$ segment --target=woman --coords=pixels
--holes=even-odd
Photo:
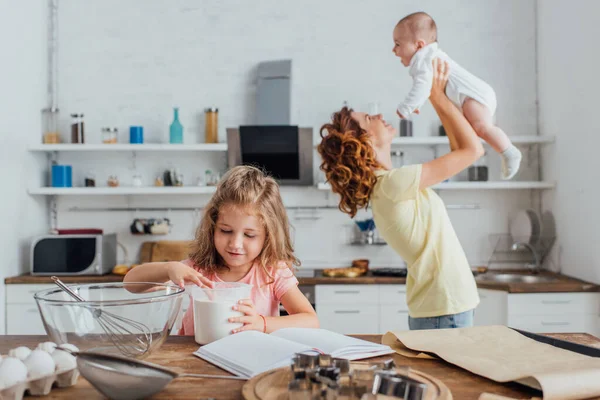
[[[391,148],[392,139],[396,136],[396,129],[382,119],[381,115],[370,115],[345,108],[333,114],[332,121],[321,128],[322,140],[318,148],[323,160],[321,167],[334,191],[341,196],[339,209],[354,217],[358,209],[371,205],[376,226],[381,236],[408,263],[407,296],[410,329],[440,329],[472,326],[474,310],[479,301],[476,285],[466,257],[448,216],[443,201],[430,187],[460,173],[483,155],[483,147],[470,124],[445,95],[445,87],[448,77],[448,64],[434,60],[434,79],[430,100],[442,122],[450,142],[451,152],[426,163],[392,169]]]

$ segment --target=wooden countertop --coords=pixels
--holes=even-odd
[[[537,293],[560,292],[600,292],[600,286],[563,275],[542,270],[538,276],[549,276],[557,278],[555,282],[532,283],[509,283],[486,281],[481,275],[476,278],[478,288],[506,291],[510,293]],[[332,284],[405,284],[407,279],[398,277],[386,277],[374,276],[370,273],[365,276],[353,278],[344,278],[340,277],[334,278],[323,276],[321,270],[315,270],[315,277],[299,277],[299,282],[303,285]],[[61,279],[66,283],[92,283],[121,282],[124,276],[109,274],[101,276],[62,276]],[[5,278],[5,284],[52,284],[49,276],[33,276],[29,274]],[[487,273],[507,273],[528,274],[524,270],[495,270]]]
[[[396,354],[392,356],[398,365],[405,365],[431,375],[443,381],[450,388],[454,399],[467,400],[476,400],[484,392],[516,398],[532,398],[540,393],[514,383],[500,384],[473,374],[440,360],[410,359]],[[150,356],[146,361],[153,362],[180,372],[215,374],[229,374],[191,354],[199,347],[192,337],[170,336],[157,353]],[[241,390],[245,382],[239,381],[181,378],[173,381],[160,393],[151,398],[156,399],[194,399],[214,397],[220,399],[242,399]],[[53,388],[47,399],[86,399],[91,400],[104,398],[81,376],[76,385],[69,388]],[[0,354],[5,354],[12,348],[19,346],[35,347],[39,343],[47,340],[47,336],[0,336]],[[588,345],[600,346],[600,340],[587,334],[554,334],[553,337]],[[379,343],[382,337],[378,335],[357,335],[357,337]],[[390,357],[379,357],[371,360],[383,360]]]

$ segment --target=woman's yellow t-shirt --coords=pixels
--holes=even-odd
[[[451,223],[442,199],[430,188],[419,190],[422,165],[418,164],[403,167],[389,171],[381,170],[375,171],[378,179],[372,194],[371,201],[375,224],[380,235],[407,263],[407,300],[410,316],[414,318],[431,317],[460,313],[476,308],[479,302],[479,298],[475,281],[466,256]]]

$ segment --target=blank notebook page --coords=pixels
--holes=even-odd
[[[311,347],[304,344],[292,342],[283,338],[267,335],[257,331],[245,331],[224,338],[199,348],[194,354],[227,370],[237,375],[250,377],[273,368],[289,365],[291,357],[298,352],[310,351]]]

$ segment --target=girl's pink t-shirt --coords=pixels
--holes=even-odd
[[[287,292],[291,288],[299,284],[297,279],[289,268],[271,268],[269,272],[273,278],[273,283],[268,283],[271,279],[267,276],[261,267],[255,264],[246,275],[241,279],[238,282],[252,285],[251,296],[255,308],[258,314],[265,316],[279,316],[279,306],[281,299]],[[182,324],[179,335],[194,335],[194,327],[193,302],[187,310],[183,318]],[[214,282],[224,282],[215,274],[203,274],[209,279]],[[202,271],[189,260],[184,260],[183,263],[197,270]]]

